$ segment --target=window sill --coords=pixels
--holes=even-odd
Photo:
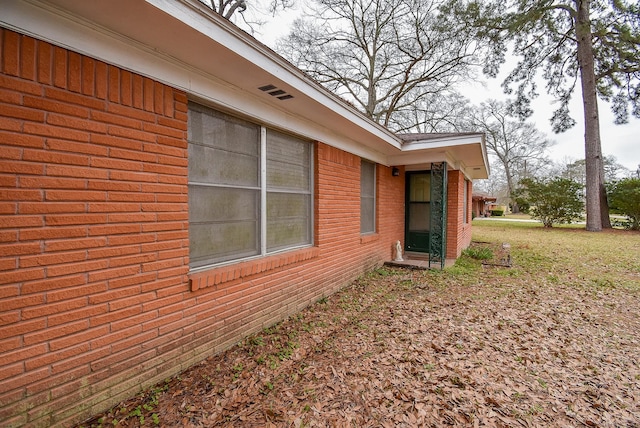
[[[361,235],[360,239],[360,243],[363,244],[376,241],[379,240],[379,234],[375,233],[370,233],[372,234]]]
[[[233,281],[234,283],[246,278],[285,266],[312,259],[318,257],[320,250],[316,246],[269,256],[262,258],[237,263],[220,267],[214,267],[210,269],[189,274],[189,279],[191,291],[196,291],[200,289],[217,286],[221,284]]]

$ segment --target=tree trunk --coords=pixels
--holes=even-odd
[[[591,35],[591,28],[589,15],[590,11],[590,0],[576,0],[577,11],[576,22],[577,54],[580,71],[581,84],[584,113],[585,135],[586,192],[586,208],[587,220],[586,229],[590,231],[601,231],[603,224],[603,214],[606,210],[608,219],[608,208],[602,206],[602,192],[604,188],[604,169],[601,148],[597,100],[593,50]]]
[[[503,163],[505,169],[505,173],[507,181],[508,198],[511,203],[512,213],[516,214],[519,213],[519,209],[518,205],[513,196],[515,192],[515,187],[513,183],[513,178],[511,170],[508,159],[499,158]]]
[[[609,208],[604,175],[604,159],[601,163],[600,180],[600,204],[601,214],[602,228],[608,229],[612,228],[611,222],[609,214]]]

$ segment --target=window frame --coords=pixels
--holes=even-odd
[[[258,156],[258,170],[259,180],[257,188],[259,192],[258,196],[259,204],[257,215],[258,230],[256,246],[258,250],[256,254],[252,254],[248,256],[230,257],[226,256],[218,257],[209,257],[204,261],[200,256],[198,262],[194,264],[191,259],[192,252],[191,239],[189,245],[189,263],[190,273],[209,269],[249,260],[256,259],[275,254],[313,246],[315,234],[315,197],[315,175],[314,160],[315,144],[311,141],[296,135],[273,128],[266,127],[254,120],[198,102],[189,101],[188,108],[189,112],[195,105],[197,111],[208,110],[236,119],[244,121],[259,127]],[[308,200],[307,211],[307,229],[306,234],[307,242],[280,247],[269,251],[267,239],[268,229],[268,208],[267,199],[268,193],[272,191],[268,184],[267,175],[267,144],[269,131],[285,135],[293,138],[308,145],[308,173],[309,181],[307,191],[298,191],[293,193],[307,195]],[[189,159],[187,159],[188,169],[187,184],[188,194],[192,193],[190,189],[203,184],[192,180]],[[191,210],[189,210],[189,218],[188,223],[189,233],[193,233],[192,228]],[[188,145],[198,144],[188,138]],[[187,122],[188,130],[192,123]],[[224,185],[218,187],[230,187]]]
[[[469,185],[470,181],[465,178],[464,177],[463,198],[463,224],[469,224]]]

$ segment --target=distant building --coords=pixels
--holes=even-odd
[[[497,198],[495,197],[478,194],[474,194],[472,197],[472,209],[474,217],[486,217],[491,215],[491,211],[498,208],[497,202]]]

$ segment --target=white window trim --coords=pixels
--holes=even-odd
[[[260,243],[261,241],[260,256],[268,255],[267,250],[267,195],[267,155],[266,151],[267,129],[265,126],[261,126],[260,135],[260,193],[261,191],[260,200]]]

